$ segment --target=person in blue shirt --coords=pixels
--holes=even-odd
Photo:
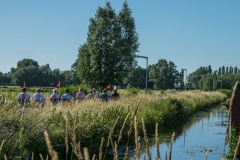
[[[102,101],[103,101],[107,102],[108,98],[109,97],[107,93],[107,89],[104,89],[100,97]]]
[[[72,99],[72,97],[69,93],[69,89],[66,89],[66,93],[62,95],[62,101],[71,101]]]
[[[38,89],[37,87],[36,92],[34,95],[33,93],[32,100],[36,107],[37,104],[38,105],[43,108],[45,103],[45,99],[43,95],[40,93],[41,89],[39,87]]]

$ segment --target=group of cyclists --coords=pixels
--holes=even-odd
[[[63,102],[78,101],[94,99],[99,99],[105,102],[107,102],[109,98],[114,99],[118,99],[119,97],[119,93],[118,95],[117,89],[114,89],[114,93],[110,95],[109,90],[109,88],[103,89],[102,93],[100,94],[99,95],[94,87],[87,95],[84,94],[82,89],[80,88],[76,94],[75,98],[71,96],[69,92],[71,90],[67,89],[66,88],[66,93],[62,95],[58,94],[58,90],[59,89],[55,88],[49,98],[50,98],[51,105],[54,106],[58,104],[58,102],[63,101]],[[28,94],[27,93],[27,88],[23,87],[25,88],[22,88],[22,92],[18,95],[18,108],[27,107],[30,105],[30,101],[35,105],[37,105],[43,108],[46,101],[45,97],[40,93],[41,91],[40,87],[36,89],[36,93],[32,95],[32,97]]]

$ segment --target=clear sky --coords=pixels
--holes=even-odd
[[[139,36],[139,41],[140,45],[138,55],[149,56],[149,64],[157,63],[158,59],[164,59],[174,62],[178,70],[185,68],[189,74],[201,66],[206,66],[211,65],[214,70],[222,66],[231,66],[240,68],[240,0],[234,0],[166,0],[128,0],[128,4],[132,11],[132,16],[135,18],[136,30]],[[4,73],[9,72],[11,67],[16,67],[17,62],[25,58],[29,58],[38,61],[39,65],[50,64],[51,69],[69,70],[71,66],[77,58],[78,50],[80,45],[86,42],[89,23],[89,18],[94,17],[98,6],[105,6],[107,0],[73,0],[69,1],[61,0],[43,0],[39,1],[27,0],[2,0],[0,3],[0,71]],[[108,0],[117,13],[122,8],[123,0]],[[138,58],[139,65],[145,67],[145,59]]]

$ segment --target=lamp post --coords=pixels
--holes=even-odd
[[[147,81],[148,75],[148,57],[145,56],[135,55],[135,57],[140,58],[145,58],[146,60],[146,94],[147,92],[147,85],[148,79]]]
[[[203,92],[204,90],[204,75],[198,75],[202,77],[203,77]]]
[[[214,78],[210,78],[213,79],[213,92],[214,90]]]
[[[186,83],[187,73],[187,69],[186,69],[182,69],[183,72],[185,70],[186,72],[185,81],[184,79],[185,88],[185,92],[186,90]]]
[[[222,88],[222,80],[217,80],[220,81],[221,81],[221,90]]]

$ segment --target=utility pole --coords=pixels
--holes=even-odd
[[[213,92],[214,90],[214,78],[210,78],[213,79]]]
[[[181,69],[184,71],[185,70],[186,71],[186,75],[184,80],[185,88],[185,92],[186,90],[186,83],[187,73],[187,69]]]
[[[203,92],[204,90],[204,75],[198,75],[202,77],[203,77]]]

